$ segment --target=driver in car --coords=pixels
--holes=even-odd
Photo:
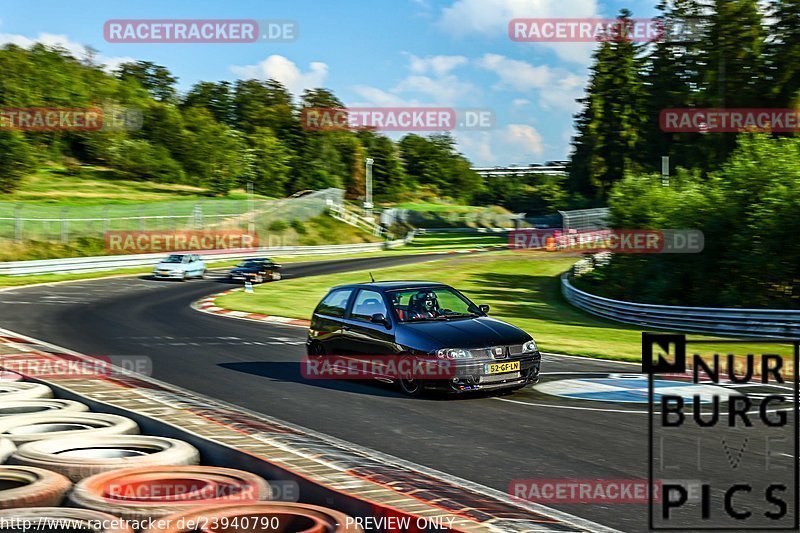
[[[410,319],[413,320],[436,318],[439,313],[439,305],[436,293],[427,289],[416,293],[409,303],[409,311]]]

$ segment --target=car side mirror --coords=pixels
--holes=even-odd
[[[381,313],[377,313],[372,315],[371,322],[377,324],[381,324],[388,329],[390,329],[391,325],[385,315]]]
[[[479,305],[479,309],[482,313],[487,314],[488,314],[490,310],[490,306],[485,304],[481,304],[483,305]]]

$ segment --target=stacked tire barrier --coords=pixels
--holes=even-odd
[[[57,399],[48,385],[23,381],[12,376],[9,381],[0,381],[0,531],[92,531],[100,533],[117,533],[141,531],[311,531],[320,532],[363,531],[347,524],[349,516],[331,509],[307,504],[270,501],[272,493],[270,483],[260,476],[244,470],[201,465],[201,453],[194,446],[180,439],[140,434],[140,427],[134,420],[120,415],[91,412],[88,406],[78,401]]]

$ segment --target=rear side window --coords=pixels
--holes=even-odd
[[[318,306],[314,313],[340,318],[344,316],[348,301],[352,293],[352,289],[341,289],[333,291],[326,296]]]
[[[382,295],[377,292],[369,290],[361,290],[356,297],[351,314],[351,318],[364,321],[371,321],[373,315],[380,314],[387,315],[387,310]]]

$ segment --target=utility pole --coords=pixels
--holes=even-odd
[[[255,215],[254,192],[253,182],[247,182],[247,189],[249,208],[249,217],[248,232],[251,236],[255,234]]]
[[[670,156],[662,156],[661,161],[662,159],[662,167],[661,171],[662,175],[662,186],[669,187],[669,176],[670,172],[669,165]]]
[[[373,188],[372,167],[375,159],[370,158],[366,158],[366,197],[363,206],[368,215],[374,207],[372,202]]]

